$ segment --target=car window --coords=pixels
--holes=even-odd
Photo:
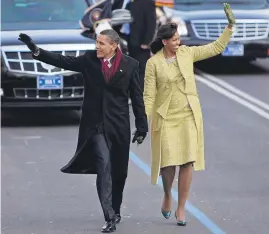
[[[8,23],[10,27],[17,23],[18,24],[26,23],[31,28],[30,24],[35,25],[39,24],[42,29],[42,24],[46,23],[50,24],[64,22],[76,22],[77,25],[87,7],[85,0],[1,0],[2,14],[2,23],[6,29]]]
[[[220,10],[218,9],[223,9],[223,7],[222,3],[226,1],[220,0],[174,0],[175,5],[175,9],[184,11],[187,10],[209,10],[213,8],[213,9]],[[232,0],[227,2],[232,6],[232,9],[259,9],[268,8],[268,0]]]

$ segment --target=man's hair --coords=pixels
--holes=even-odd
[[[115,30],[111,29],[107,29],[102,31],[101,30],[100,34],[108,36],[109,38],[113,43],[120,44],[120,37],[119,35]]]

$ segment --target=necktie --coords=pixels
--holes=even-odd
[[[105,64],[108,68],[110,68],[110,64],[108,60],[107,61],[106,59]]]
[[[108,82],[110,80],[111,76],[111,72],[112,68],[111,70],[111,65],[107,59],[105,62],[104,60],[105,69],[104,67],[105,71],[104,69],[105,76]]]

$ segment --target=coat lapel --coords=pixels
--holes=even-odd
[[[125,74],[125,70],[127,67],[126,63],[127,64],[126,58],[123,56],[125,55],[123,55],[120,62],[118,69],[114,75],[114,77],[113,75],[109,81],[109,84],[112,84],[121,79],[124,74]]]
[[[169,73],[165,71],[167,71],[169,71],[169,68],[166,61],[163,51],[163,49],[162,49],[158,52],[157,53],[158,57],[159,55],[159,59],[161,62],[161,70],[164,71],[166,72],[165,73],[167,80],[169,80]]]
[[[189,62],[188,58],[187,57],[183,51],[179,48],[177,51],[176,55],[179,68],[182,75],[185,81],[185,91],[187,90],[188,86],[188,76],[185,68],[189,66],[188,64],[185,64]]]
[[[91,58],[90,59],[90,60],[92,63],[95,71],[99,73],[100,74],[95,74],[98,78],[99,76],[102,77],[102,82],[106,84],[107,82],[105,76],[102,71],[102,66],[101,62],[99,58],[97,58],[97,56],[96,51]]]
[[[180,47],[177,51],[176,55],[179,68],[180,68],[180,71],[185,80],[186,80],[186,76],[184,67],[185,65],[186,58],[184,58],[184,53],[182,53],[182,50],[181,52]]]
[[[189,62],[187,57],[183,50],[179,47],[179,48],[176,53],[176,56],[179,68],[182,75],[185,81],[185,91],[188,90],[189,86],[188,85],[188,73],[185,68],[189,66],[187,63]],[[163,51],[163,49],[159,51],[158,54],[161,59],[162,63],[162,66],[168,69],[169,72],[169,69],[166,63]],[[167,78],[169,81],[169,73],[166,73]]]
[[[100,59],[98,59],[96,53],[89,59],[91,60],[96,72],[97,71],[100,72],[100,77],[101,75],[103,79],[102,79],[105,84],[112,84],[121,79],[124,74],[127,67],[127,61],[124,55],[123,55],[121,60],[119,66],[118,70],[116,72],[113,77],[110,78],[109,82],[107,82],[106,78],[102,71],[102,65]]]

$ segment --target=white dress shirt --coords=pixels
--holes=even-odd
[[[104,62],[108,61],[108,67],[110,68],[112,66],[111,59],[116,55],[114,54],[113,56],[107,59],[104,59]]]

